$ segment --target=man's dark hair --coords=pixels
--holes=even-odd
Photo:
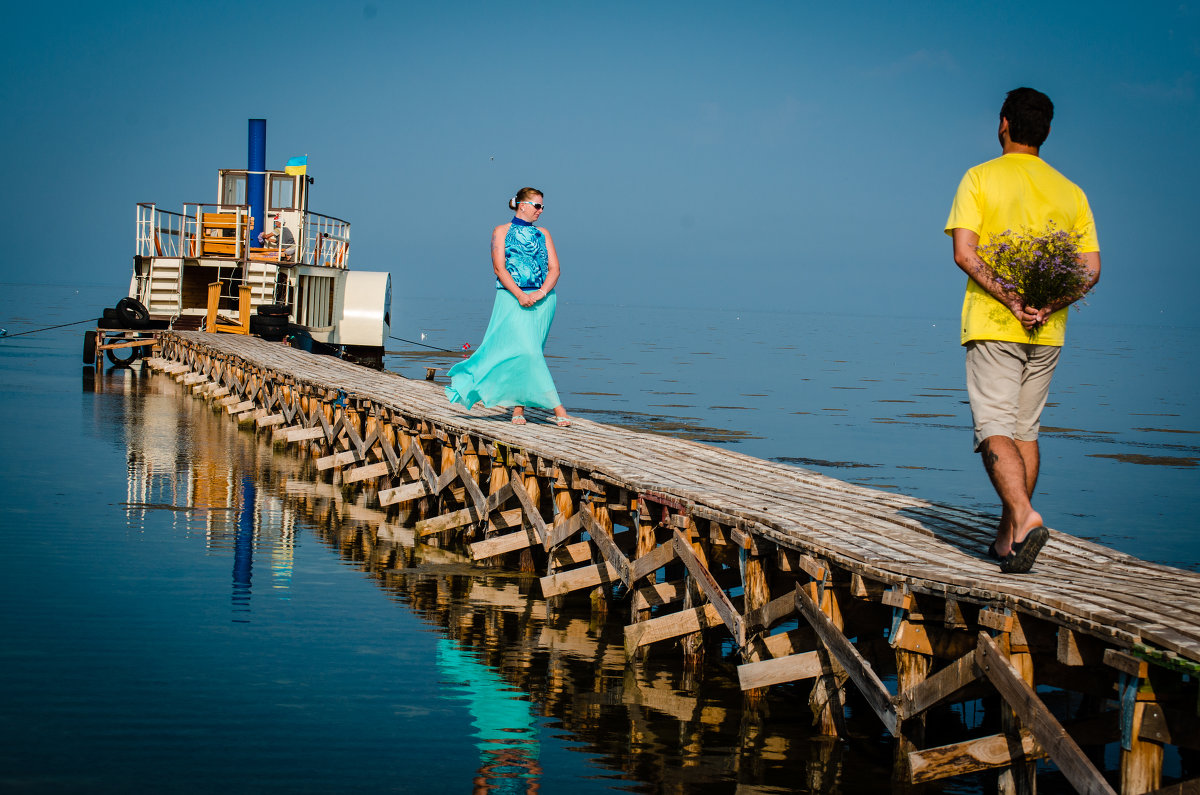
[[[1008,92],[999,116],[1009,121],[1009,137],[1015,143],[1039,148],[1048,136],[1054,111],[1053,104],[1048,96],[1032,88],[1022,87]]]

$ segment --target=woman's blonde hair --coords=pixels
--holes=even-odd
[[[530,197],[535,195],[545,197],[541,190],[531,187],[523,187],[516,193],[514,197],[509,200],[509,208],[514,211],[516,210],[519,202],[528,201]]]

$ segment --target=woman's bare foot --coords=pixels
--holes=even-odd
[[[526,420],[524,416],[524,407],[513,407],[511,422],[515,425],[526,425]]]

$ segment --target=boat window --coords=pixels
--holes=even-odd
[[[223,181],[223,193],[221,201],[222,205],[243,205],[247,203],[246,194],[246,174],[225,174]]]
[[[270,182],[270,209],[290,209],[294,208],[295,177],[289,175],[272,175]]]

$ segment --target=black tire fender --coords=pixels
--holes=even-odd
[[[107,349],[106,354],[111,363],[119,367],[127,367],[139,359],[149,356],[152,350],[152,346],[137,346],[123,348]]]
[[[149,322],[149,313],[145,306],[135,298],[125,297],[118,302],[115,309],[120,319],[127,324],[129,328],[139,329],[147,326]]]
[[[82,353],[83,363],[89,365],[94,365],[96,358],[96,344],[97,332],[93,330],[89,330],[84,333],[83,351]]]
[[[268,317],[281,317],[286,318],[290,316],[291,310],[291,306],[286,304],[264,304],[258,306],[256,311],[259,316]]]

